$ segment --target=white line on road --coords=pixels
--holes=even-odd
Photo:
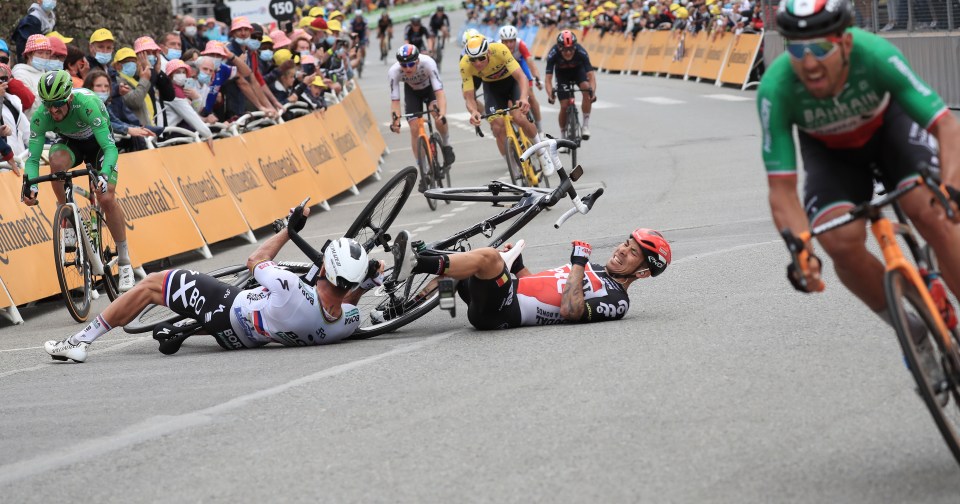
[[[635,100],[660,105],[669,105],[682,104],[686,102],[664,97],[640,97],[638,98],[634,98]]]
[[[714,99],[726,101],[752,101],[753,98],[743,96],[726,94],[713,94],[711,95],[704,95],[704,97]]]
[[[426,231],[432,228],[432,226],[427,226],[423,227],[417,228],[410,231],[411,235],[412,237],[413,235],[413,234],[421,232]]]
[[[336,366],[269,388],[237,397],[210,407],[174,416],[157,416],[146,419],[112,435],[86,440],[63,450],[0,466],[0,486],[41,474],[48,473],[59,468],[97,457],[118,450],[143,443],[190,428],[206,425],[214,421],[216,417],[245,406],[252,402],[276,396],[294,388],[315,383],[325,378],[336,376],[377,362],[386,358],[415,351],[440,342],[465,329],[457,329],[413,343],[399,346],[386,352]]]

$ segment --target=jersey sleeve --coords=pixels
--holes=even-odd
[[[869,37],[875,40],[867,50],[877,59],[869,66],[877,71],[880,78],[880,82],[884,83],[894,99],[912,119],[925,128],[929,128],[937,118],[947,111],[947,107],[940,96],[914,72],[898,48],[880,37]],[[860,32],[855,36],[861,36]]]
[[[462,56],[459,65],[463,91],[473,91],[475,88],[473,78],[475,75],[474,69],[470,63],[467,56]]]
[[[40,161],[44,146],[46,133],[49,128],[48,122],[49,118],[45,109],[41,109],[34,113],[33,117],[30,121],[30,136],[28,148],[30,154],[28,159],[25,164],[25,174],[30,178],[38,177]]]
[[[778,72],[776,60],[761,83],[757,93],[757,102],[758,112],[761,124],[762,148],[762,156],[768,176],[790,175],[795,174],[797,169],[796,150],[792,133],[793,125],[791,121],[789,112],[790,102],[786,97],[780,96],[780,90],[788,86],[790,81],[783,74]],[[786,64],[789,71],[789,63],[782,59],[780,67]]]
[[[629,308],[629,301],[626,295],[623,291],[611,291],[608,295],[601,297],[595,297],[584,300],[585,310],[579,321],[583,323],[608,321],[620,319],[624,317]]]
[[[276,263],[272,261],[263,261],[255,266],[253,272],[255,278],[259,284],[269,290],[271,294],[271,304],[275,305],[285,303],[290,299],[291,295],[298,291],[300,279],[296,274],[282,268],[278,267]]]
[[[434,91],[438,91],[443,89],[443,85],[441,80],[438,68],[435,60],[431,58],[425,60],[427,73],[428,73],[431,85]]]
[[[578,45],[577,51],[581,56],[585,71],[588,72],[594,71],[594,68],[592,64],[588,53],[584,47]]]
[[[517,40],[518,46],[521,57],[525,60],[531,57],[531,53],[523,40]]]
[[[392,101],[400,101],[400,81],[399,74],[400,72],[399,63],[395,63],[388,71],[388,78],[390,90],[390,97]]]
[[[549,74],[553,73],[556,62],[558,56],[558,52],[555,46],[550,49],[547,55],[546,60],[546,66],[545,73]]]

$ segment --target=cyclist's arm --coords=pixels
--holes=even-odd
[[[524,73],[522,68],[518,64],[517,67],[511,74],[514,79],[516,79],[520,86],[520,101],[529,101],[529,81]]]
[[[554,89],[552,84],[552,80],[553,74],[551,73],[547,73],[545,77],[544,84],[545,88],[546,86],[547,91],[550,96],[554,95]]]
[[[435,90],[435,94],[440,116],[446,116],[447,105],[446,100],[445,93],[442,89],[440,90]]]
[[[939,142],[940,150],[939,156],[941,162],[943,183],[960,190],[960,123],[948,110],[934,122],[929,129]]]
[[[809,223],[797,190],[797,177],[796,173],[785,175],[768,177],[769,203],[774,224],[777,230],[788,228],[797,236],[809,229]]]
[[[565,320],[572,321],[580,321],[584,313],[586,305],[583,290],[583,281],[585,273],[584,266],[575,264],[571,264],[569,276],[564,284],[561,301],[560,314]]]
[[[255,275],[259,265],[273,260],[279,252],[282,247],[289,241],[289,234],[283,231],[269,238],[254,251],[248,258],[246,264],[247,268]],[[309,215],[309,208],[304,208],[303,212],[305,216]]]
[[[100,169],[102,175],[115,184],[116,178],[111,176],[116,169],[119,153],[112,135],[109,115],[103,102],[99,102],[99,109],[100,115],[91,120],[93,134],[102,151],[103,156]]]
[[[39,175],[39,167],[45,141],[45,135],[48,128],[46,120],[46,117],[42,116],[42,111],[39,110],[34,113],[33,120],[30,121],[30,138],[28,148],[30,154],[24,168],[26,177],[35,178]]]

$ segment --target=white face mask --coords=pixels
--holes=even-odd
[[[197,32],[197,27],[195,26],[188,26],[184,28],[184,34],[189,37],[193,37],[196,36]]]
[[[186,74],[182,73],[177,73],[172,77],[172,81],[178,86],[184,86],[185,83],[187,78]]]

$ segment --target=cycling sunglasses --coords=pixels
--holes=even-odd
[[[68,104],[68,100],[59,100],[57,101],[44,101],[42,102],[45,107],[49,109],[53,109],[62,107]]]
[[[468,58],[471,63],[476,62],[481,62],[486,61],[487,57],[485,54],[484,56],[474,57],[470,57]]]
[[[3,75],[4,76],[0,76],[0,82],[5,83],[9,82],[10,78],[9,76]]]
[[[11,59],[7,56],[0,56],[0,63],[5,64],[9,64],[10,60]]]
[[[411,68],[415,66],[416,66],[417,62],[415,61],[410,61],[412,62],[400,63],[400,65],[401,67],[406,68]]]
[[[839,46],[840,37],[831,37],[800,41],[787,41],[786,49],[794,59],[803,59],[807,53],[811,54],[816,60],[822,60],[830,56]]]

